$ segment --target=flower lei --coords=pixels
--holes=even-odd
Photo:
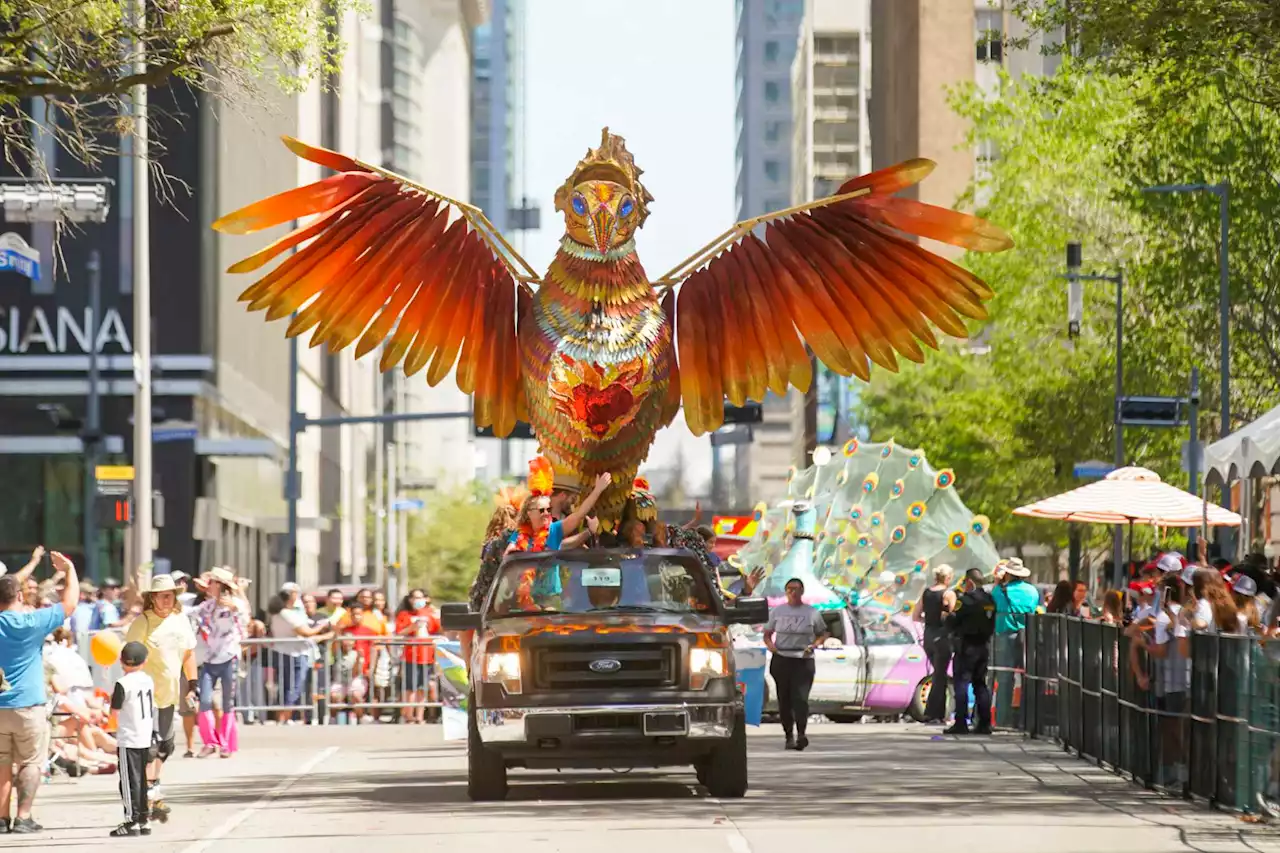
[[[549,533],[549,526],[535,532],[527,523],[520,527],[514,543],[518,551],[530,552],[546,551],[546,544]]]

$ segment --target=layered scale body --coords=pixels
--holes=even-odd
[[[523,383],[531,422],[543,452],[557,466],[557,484],[570,487],[590,482],[603,471],[613,474],[614,483],[597,504],[602,519],[618,519],[639,465],[647,455],[657,430],[670,422],[679,405],[671,405],[673,355],[671,325],[635,253],[633,240],[603,255],[566,239],[518,327]]]

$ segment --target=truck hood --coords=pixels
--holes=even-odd
[[[713,614],[624,612],[619,613],[603,612],[602,613],[537,615],[499,618],[485,625],[492,636],[511,636],[528,637],[538,635],[570,636],[580,634],[682,634],[712,631],[721,625]]]

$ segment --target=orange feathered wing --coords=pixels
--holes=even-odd
[[[984,302],[994,294],[978,277],[915,244],[907,235],[925,237],[977,251],[1002,251],[1013,243],[1001,229],[973,216],[892,195],[932,172],[933,162],[917,159],[848,181],[833,198],[854,193],[860,195],[781,217],[769,216],[763,240],[749,231],[754,222],[743,223],[737,239],[681,283],[675,310],[680,391],[688,425],[696,436],[722,426],[724,399],[739,407],[747,400],[762,401],[767,391],[782,395],[790,384],[806,391],[813,377],[807,345],[824,364],[838,374],[869,379],[869,361],[895,371],[898,355],[919,363],[925,356],[920,344],[938,348],[930,323],[956,338],[968,336],[962,317],[985,319]]]
[[[291,337],[313,329],[310,346],[326,344],[333,353],[355,342],[357,358],[385,343],[379,366],[384,372],[401,363],[408,376],[425,369],[428,383],[435,386],[455,368],[459,389],[473,395],[476,426],[491,426],[497,436],[506,436],[526,413],[516,351],[516,320],[530,298],[516,283],[481,214],[344,156],[287,138],[284,143],[298,155],[338,173],[317,182],[275,195],[220,218],[212,227],[225,233],[246,234],[312,216],[309,222],[228,269],[230,273],[252,272],[294,247],[301,247],[240,295],[251,311],[266,310],[269,321],[295,314],[286,333]]]

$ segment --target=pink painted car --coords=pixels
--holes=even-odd
[[[866,715],[897,717],[906,714],[918,721],[924,721],[925,705],[931,685],[931,670],[922,646],[919,627],[905,613],[884,620],[851,606],[822,610],[833,638],[841,644],[837,647],[820,649],[815,652],[815,678],[810,697],[811,713],[824,715],[835,722],[854,722]],[[766,667],[765,714],[776,713],[776,689]],[[743,640],[763,645],[762,626],[753,626]]]

